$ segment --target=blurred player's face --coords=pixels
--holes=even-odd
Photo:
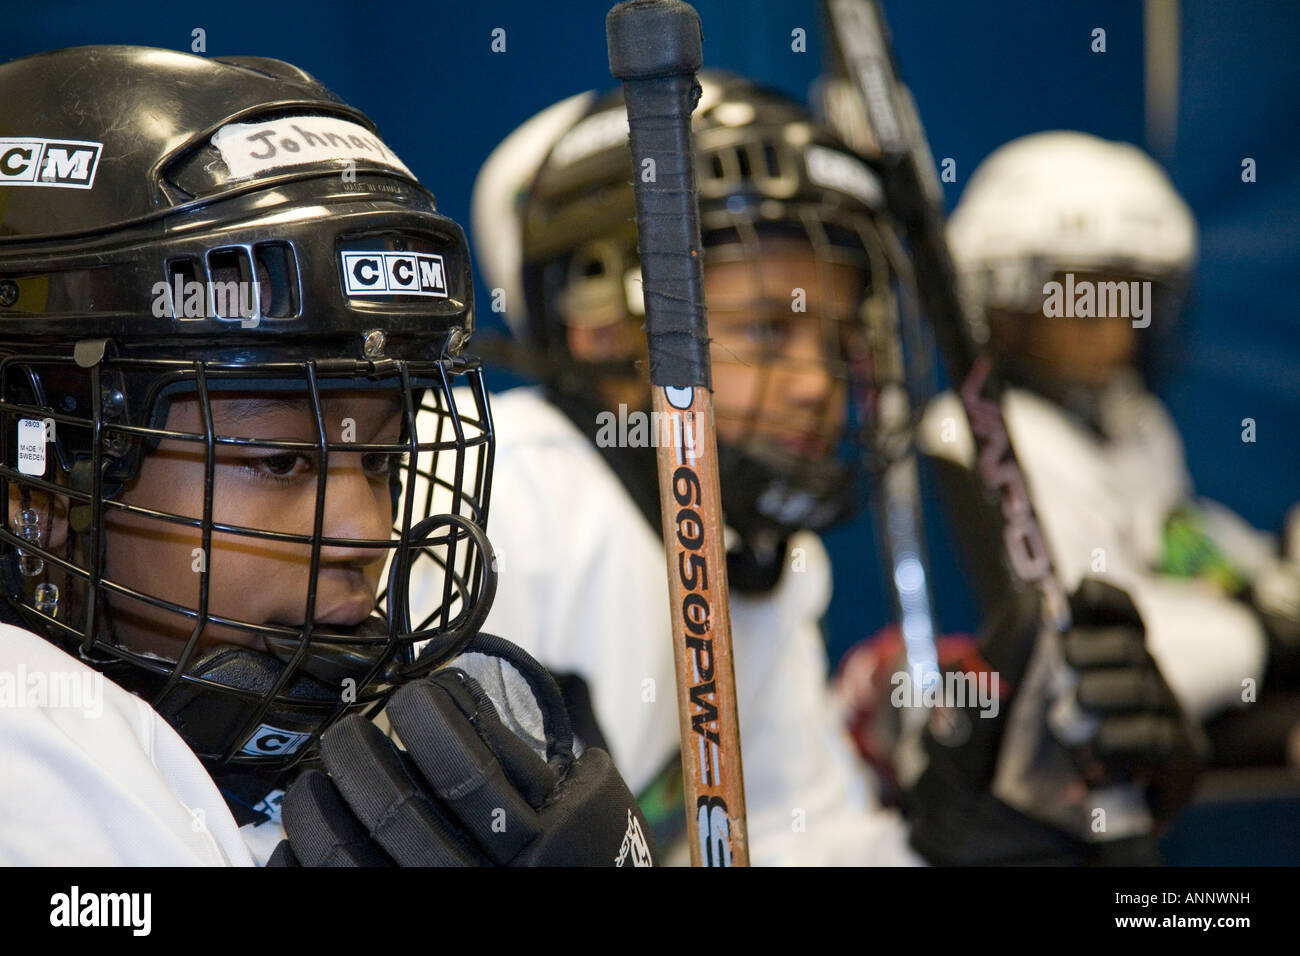
[[[303,625],[310,575],[310,545],[214,532],[206,559],[210,577],[208,613],[257,624]],[[217,444],[212,505],[214,523],[307,535],[314,529],[318,454]],[[187,607],[199,607],[201,530],[110,509],[106,515],[106,576],[123,585]],[[381,453],[330,452],[322,536],[387,540],[391,536],[390,457]],[[204,516],[204,444],[167,439],[144,457],[137,477],[118,498],[135,506],[197,518]],[[372,612],[387,550],[378,548],[322,546],[313,621],[343,627],[358,624]],[[317,441],[315,419],[306,400],[224,393],[210,397],[215,434],[266,440]],[[402,405],[391,393],[323,393],[323,421],[330,442],[393,443],[399,439]],[[109,597],[114,635],[124,646],[173,659],[194,628],[194,620],[116,595]],[[166,429],[200,434],[204,432],[198,400],[190,397],[172,401]],[[232,643],[261,649],[260,638],[238,629],[208,624],[200,643]],[[345,418],[354,424],[345,437]]]
[[[764,440],[800,458],[819,458],[829,454],[841,436],[847,417],[847,382],[832,371],[832,357],[839,362],[854,346],[849,332],[862,290],[862,274],[845,264],[831,264],[820,269],[809,244],[793,239],[764,239],[757,257],[744,261],[707,263],[704,270],[717,428],[720,441],[735,443],[749,437]],[[795,311],[800,302],[807,311]]]
[[[1045,316],[1041,310],[1031,314],[992,309],[988,312],[990,327],[997,349],[1013,354],[1036,370],[1043,377],[1069,384],[1098,387],[1110,382],[1118,373],[1134,364],[1137,348],[1137,333],[1129,316],[1086,317],[1064,316]],[[1125,281],[1135,278],[1131,276],[1075,272],[1073,283]],[[1065,273],[1055,276],[1055,281],[1065,283]]]
[[[840,360],[859,345],[851,341],[852,319],[864,287],[861,273],[845,264],[830,264],[821,272],[809,244],[795,239],[769,238],[762,240],[757,256],[741,261],[705,261],[704,278],[710,336],[715,413],[719,440],[735,443],[747,438],[762,439],[800,458],[827,456],[839,439],[847,416],[847,388],[844,378],[832,374],[830,355]],[[570,351],[580,361],[597,362],[645,357],[645,337],[638,319],[628,319],[620,309],[616,320],[598,322],[599,315],[587,315],[569,324],[567,334]],[[606,408],[648,406],[645,380],[606,378],[592,384]]]
[[[644,359],[647,351],[645,335],[638,321],[627,319],[620,308],[616,317],[608,321],[575,323],[568,326],[566,332],[570,352],[577,361],[593,363],[627,361],[637,358]],[[637,377],[608,375],[599,377],[592,383],[602,405],[607,408],[616,409],[622,404],[633,410],[649,406],[649,395],[645,382]]]

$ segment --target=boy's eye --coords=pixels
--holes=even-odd
[[[765,319],[753,321],[749,326],[747,332],[750,339],[759,344],[774,344],[779,341],[783,328],[783,324],[777,320]]]
[[[778,316],[762,315],[750,310],[729,310],[725,313],[715,313],[710,315],[711,324],[710,329],[720,342],[742,343],[763,345],[779,337],[784,325],[784,317]]]
[[[393,470],[402,467],[407,459],[406,453],[394,452],[370,452],[362,455],[362,466],[366,472],[376,476],[387,478]]]
[[[257,470],[270,477],[284,479],[298,476],[311,470],[312,460],[304,454],[293,452],[285,452],[260,458],[255,460],[255,466]]]

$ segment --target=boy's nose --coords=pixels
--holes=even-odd
[[[326,484],[326,492],[321,534],[325,537],[388,541],[392,536],[392,514],[387,482],[379,484],[363,470],[361,453],[331,453]],[[388,551],[383,548],[337,544],[322,546],[322,561],[337,564],[367,565],[385,560]]]
[[[804,409],[819,406],[825,401],[832,384],[832,376],[827,363],[821,323],[814,319],[798,322],[797,330],[782,351],[777,392],[779,400],[797,409]]]

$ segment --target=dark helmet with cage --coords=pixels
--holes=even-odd
[[[0,540],[7,614],[154,704],[212,770],[277,775],[305,756],[320,733],[343,714],[376,710],[395,686],[443,662],[472,636],[487,613],[494,585],[485,528],[493,435],[478,364],[463,353],[473,327],[471,271],[464,234],[381,139],[373,123],[299,68],[255,56],[211,59],[158,49],[104,46],[67,49],[0,65],[6,127],[0,148],[0,473],[9,505]],[[255,453],[299,471],[303,521],[271,510],[257,526],[244,521],[232,465]],[[340,507],[334,463],[360,461],[375,496],[379,537],[333,535],[324,516]],[[137,493],[142,471],[162,457],[190,461],[188,505],[169,511]],[[300,588],[280,589],[275,615],[251,593],[217,598],[223,573],[257,556],[268,589],[292,567]],[[406,580],[415,561],[433,561],[446,584],[438,611],[412,624]],[[216,413],[234,400],[251,407],[292,408],[299,418],[288,434],[239,432],[239,416]],[[348,402],[381,399],[388,430],[349,434]],[[323,607],[338,576],[349,575],[349,614]],[[368,604],[356,597],[358,568],[369,568],[366,592],[374,597],[387,561],[384,593]],[[170,635],[168,644],[140,640],[141,620]],[[148,550],[143,560],[124,560],[126,541]]]
[[[730,73],[701,72],[701,98],[693,117],[699,195],[724,512],[746,547],[732,550],[733,577],[738,585],[770,586],[779,574],[784,543],[798,529],[822,530],[848,517],[863,497],[863,464],[879,446],[883,388],[904,383],[899,347],[899,279],[908,275],[875,171],[794,100]],[[643,376],[644,338],[636,331],[643,318],[632,178],[647,171],[633,168],[621,92],[600,99],[556,139],[523,198],[521,268],[526,309],[511,316],[517,329],[545,358],[553,389],[564,403],[600,392],[606,404],[628,390],[601,389],[598,383]],[[623,342],[621,355],[575,355],[575,330],[604,330],[605,340]],[[789,384],[799,362],[817,371],[816,390],[796,409]],[[800,328],[812,331],[813,345],[795,356],[787,346]],[[744,368],[744,388],[728,388],[729,374]],[[709,281],[729,271],[724,295]],[[642,509],[658,522],[651,499]],[[739,327],[741,338],[729,340],[726,331]]]

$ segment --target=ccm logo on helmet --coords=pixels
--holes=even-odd
[[[22,185],[88,189],[92,188],[102,147],[101,143],[81,141],[61,141],[42,139],[9,137],[0,139],[0,185]]]
[[[341,253],[342,269],[346,292],[350,295],[412,295],[447,298],[448,294],[442,256],[434,254],[346,251]]]
[[[241,753],[254,756],[268,756],[294,753],[310,738],[311,734],[289,731],[262,723],[253,733],[241,749]]]

